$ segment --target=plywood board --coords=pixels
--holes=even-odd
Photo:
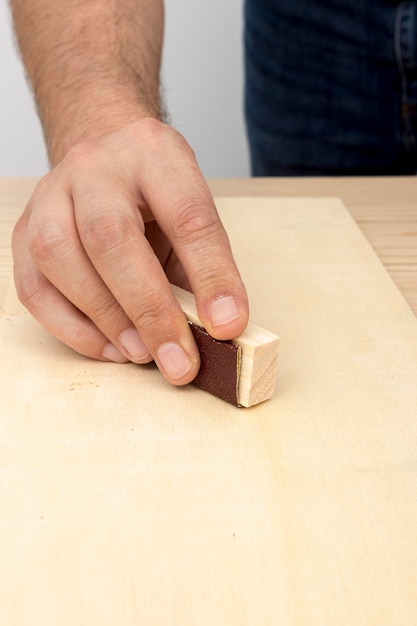
[[[252,302],[252,321],[281,336],[277,389],[271,400],[244,412],[194,387],[171,388],[153,367],[97,363],[81,358],[51,338],[9,298],[0,324],[0,380],[1,402],[0,437],[0,622],[6,626],[85,626],[277,626],[416,626],[417,606],[417,321],[342,205],[334,199],[289,200],[236,198],[218,200],[219,210],[226,225]]]

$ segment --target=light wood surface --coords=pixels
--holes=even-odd
[[[214,194],[220,196],[333,197],[339,197],[352,215],[397,285],[404,295],[413,311],[417,316],[417,177],[407,177],[370,177],[294,178],[216,179],[211,181],[210,186]]]
[[[15,301],[11,292],[0,325],[1,454],[0,515],[0,622],[5,625],[128,626],[415,626],[417,611],[417,319],[342,205],[336,200],[228,199],[217,202],[250,294],[253,321],[281,336],[278,383],[273,399],[244,412],[192,387],[172,389],[154,368],[94,362],[82,358],[49,337]]]

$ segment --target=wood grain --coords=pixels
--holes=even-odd
[[[341,199],[375,250],[378,256],[407,300],[417,316],[417,176],[405,176],[403,177],[331,177],[219,179],[210,180],[210,187],[215,196],[221,196],[320,197],[337,197]],[[381,240],[381,232],[389,235]]]
[[[220,199],[218,205],[248,289],[255,323],[281,335],[277,391],[271,400],[244,412],[194,388],[172,389],[153,367],[92,362],[77,355],[48,336],[10,297],[0,323],[0,392],[1,396],[0,443],[0,622],[5,625],[128,626],[307,626],[415,626],[417,611],[417,417],[417,320],[341,203],[329,200]]]

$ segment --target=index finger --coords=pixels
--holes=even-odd
[[[248,323],[249,313],[247,294],[233,256],[228,236],[221,222],[212,196],[199,168],[192,150],[183,137],[170,128],[165,138],[154,137],[149,148],[154,158],[148,158],[137,174],[138,183],[145,200],[163,231],[170,241],[185,270],[195,296],[200,319],[209,333],[217,339],[231,339],[242,333]]]

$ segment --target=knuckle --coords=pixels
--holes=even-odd
[[[181,154],[184,157],[188,156],[194,160],[194,153],[191,147],[184,137],[173,127],[154,118],[144,118],[139,121],[132,124],[129,128],[140,145],[148,152],[152,154],[161,154],[165,155],[175,149],[177,155]]]
[[[109,320],[120,317],[120,306],[113,296],[110,295],[100,298],[96,296],[87,301],[84,307],[84,311],[89,318],[93,320],[95,324],[99,327],[103,324],[108,323]]]
[[[180,243],[184,243],[191,242],[196,240],[201,244],[219,236],[219,222],[216,214],[212,211],[207,209],[206,207],[202,208],[200,202],[191,198],[183,201],[172,209],[170,224],[170,235],[173,241]]]
[[[149,117],[145,117],[131,125],[132,129],[137,131],[138,133],[149,137],[149,139],[158,138],[162,133],[166,125],[155,118]]]
[[[47,223],[39,224],[33,231],[29,228],[28,235],[28,247],[32,257],[38,264],[43,265],[63,258],[68,254],[72,247],[71,240],[71,236],[64,224],[58,221],[48,221]]]
[[[94,177],[108,170],[109,166],[109,162],[106,153],[105,147],[100,139],[93,141],[86,141],[78,143],[70,148],[62,160],[51,173],[54,178],[55,184],[63,185],[69,189],[77,188],[80,181],[90,180],[94,180]]]
[[[144,335],[155,335],[155,331],[163,322],[164,326],[168,320],[172,319],[168,311],[167,313],[166,302],[157,294],[154,294],[146,296],[142,295],[140,304],[137,310],[130,316],[133,322],[141,331]]]
[[[97,142],[92,141],[90,142],[80,142],[71,147],[64,158],[62,164],[68,167],[70,171],[74,172],[81,171],[85,171],[86,167],[91,167],[97,158],[98,153]]]
[[[143,119],[131,125],[130,128],[141,144],[151,149],[157,150],[162,149],[169,135],[169,128],[164,124],[158,120],[153,118],[143,118]]]
[[[85,247],[89,254],[97,258],[103,258],[111,255],[126,254],[133,239],[133,231],[131,222],[126,215],[114,210],[107,210],[99,212],[95,211],[87,216],[82,230],[81,236]]]

